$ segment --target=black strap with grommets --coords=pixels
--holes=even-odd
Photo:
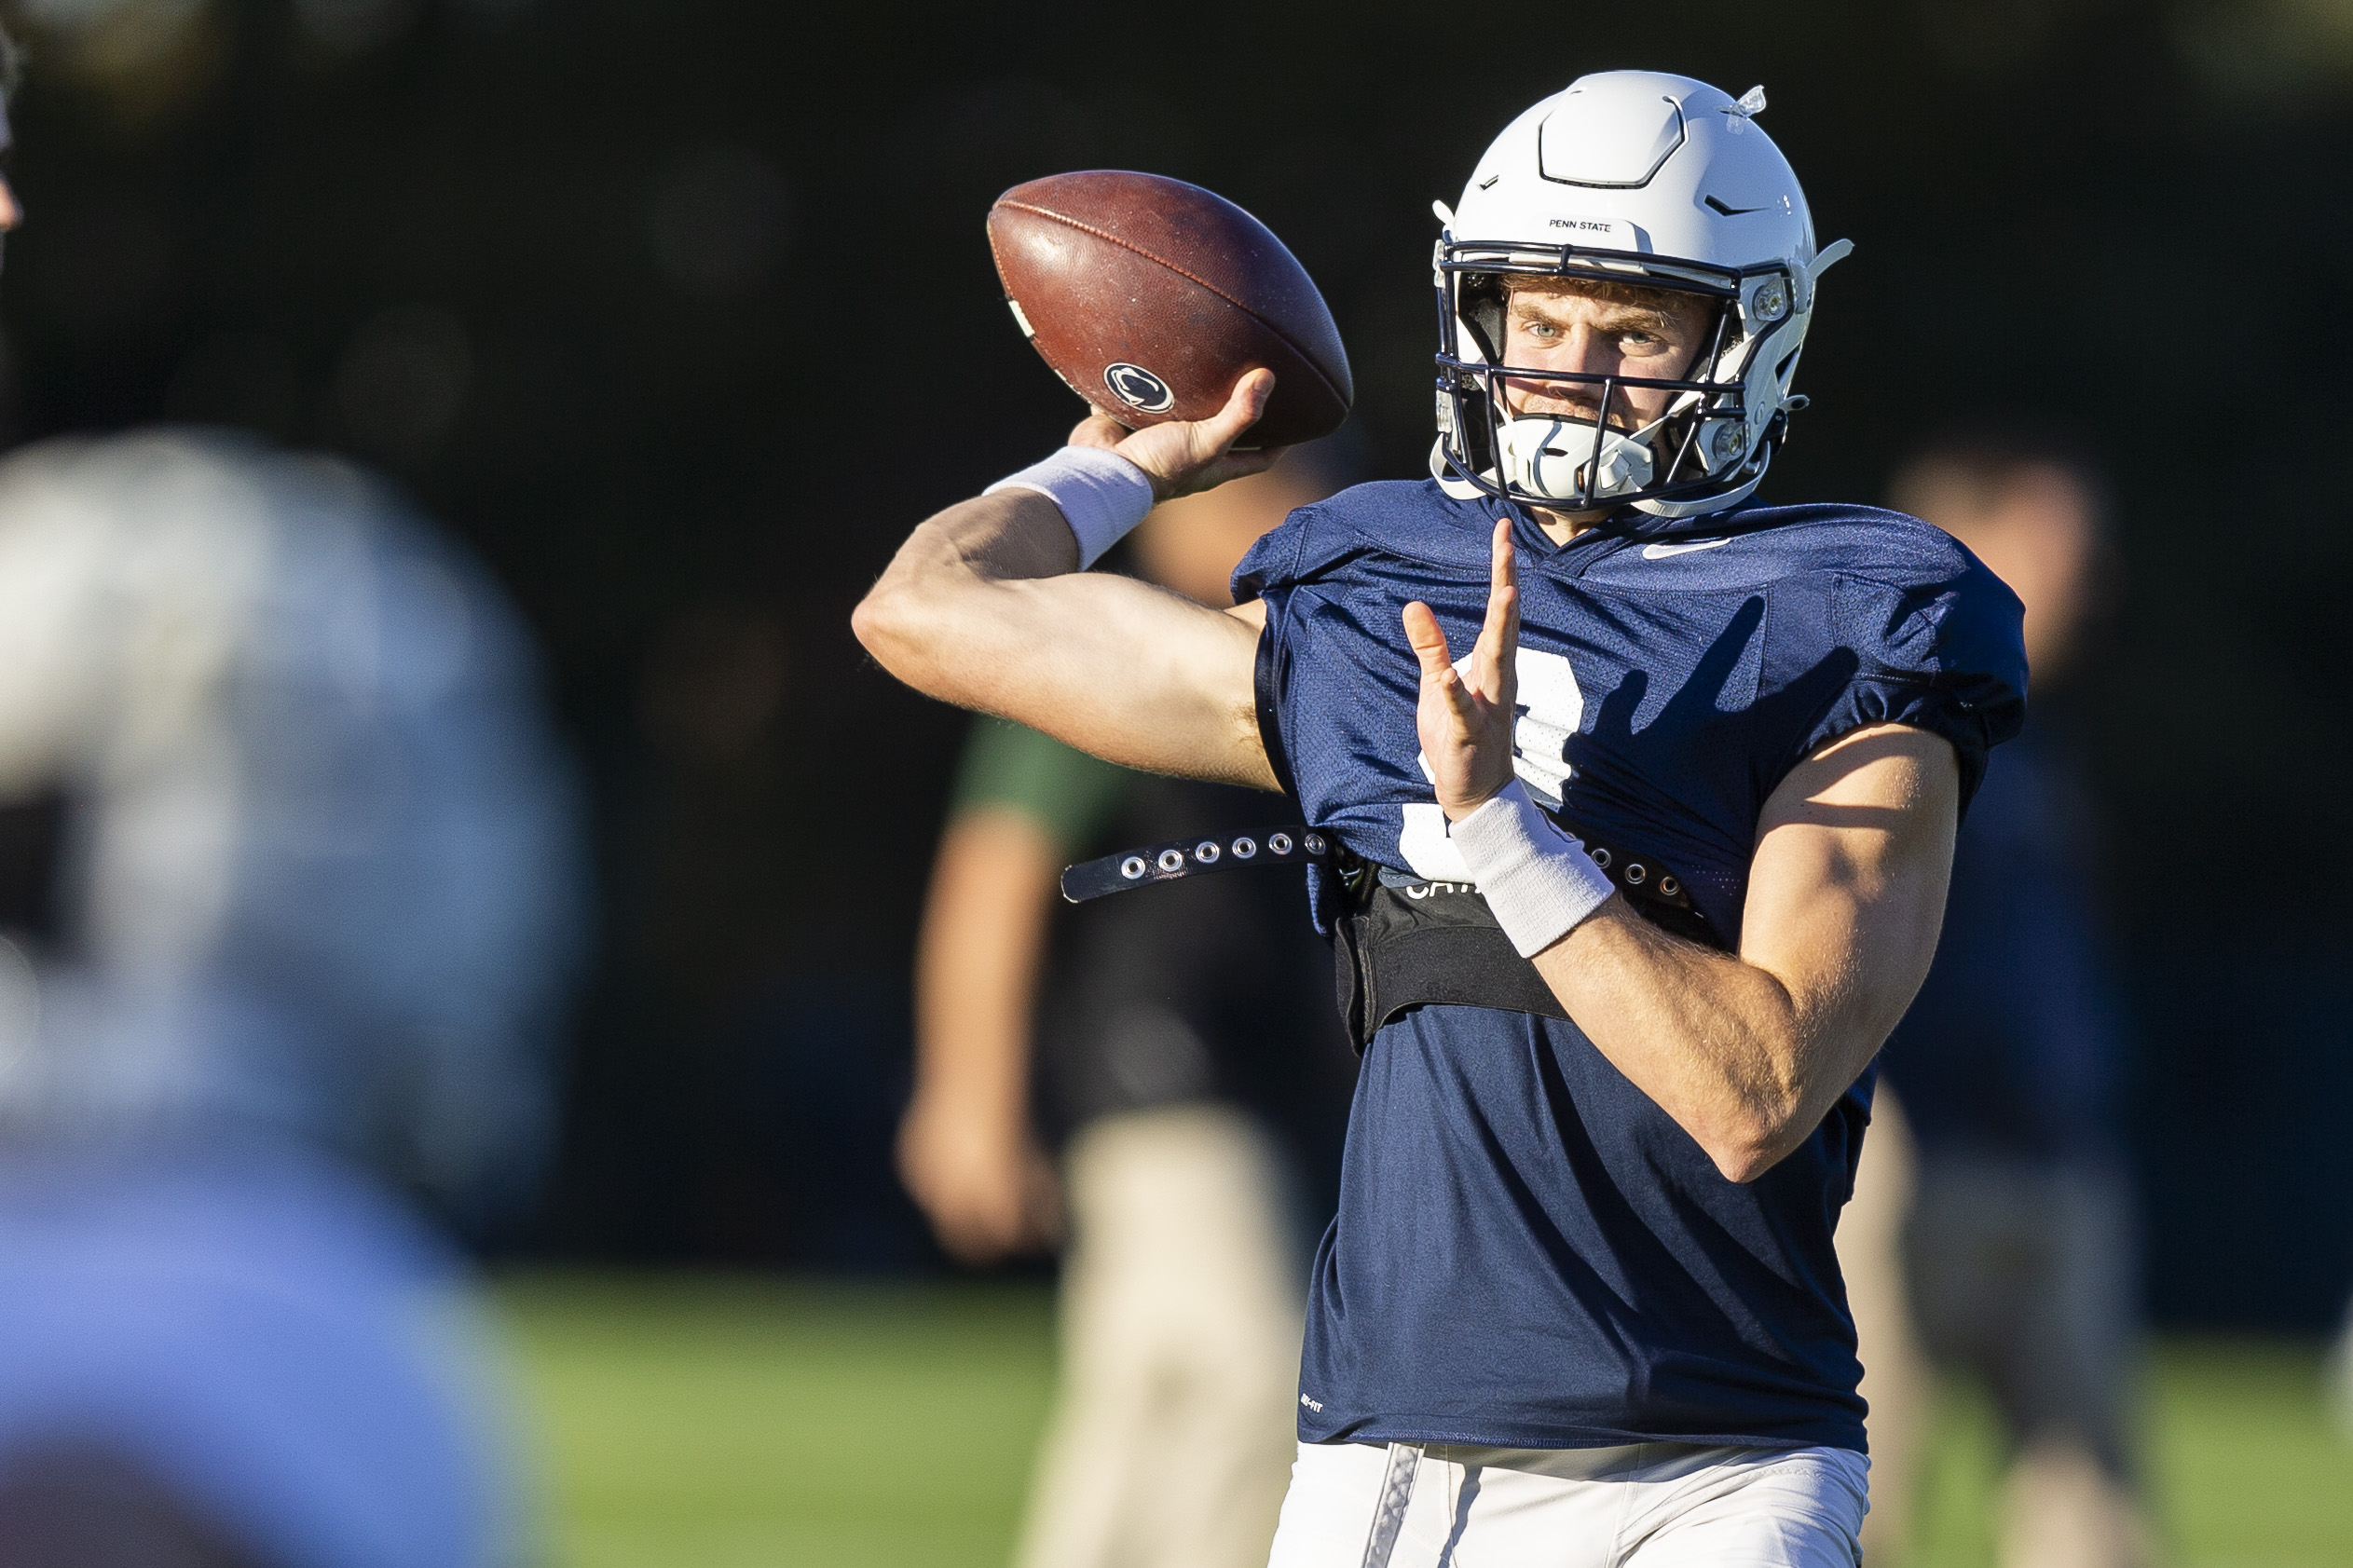
[[[1311,862],[1329,863],[1335,848],[1325,833],[1299,825],[1286,825],[1241,834],[1191,837],[1150,845],[1066,867],[1060,881],[1063,897],[1074,903],[1206,873],[1261,866],[1304,866]]]
[[[1347,893],[1334,930],[1337,1005],[1360,1052],[1384,1024],[1414,1007],[1434,1003],[1479,1005],[1561,1019],[1567,1016],[1531,961],[1517,953],[1473,885],[1397,878],[1353,856],[1323,831],[1292,824],[1247,833],[1171,839],[1068,866],[1061,875],[1061,894],[1072,903],[1205,874],[1264,866],[1327,865]],[[1727,946],[1693,903],[1682,879],[1652,856],[1580,837],[1586,852],[1638,913],[1668,932],[1721,950]],[[1573,835],[1575,825],[1550,812]]]

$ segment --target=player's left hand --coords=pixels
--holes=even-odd
[[[1493,536],[1490,593],[1484,624],[1469,658],[1458,670],[1453,662],[1443,631],[1428,605],[1417,601],[1403,607],[1403,629],[1422,668],[1416,727],[1439,802],[1453,821],[1467,816],[1512,781],[1516,693],[1516,654],[1519,617],[1516,562],[1509,521],[1498,521]]]

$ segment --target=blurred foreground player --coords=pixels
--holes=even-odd
[[[457,1260],[393,1193],[404,1187],[485,1220],[526,1199],[551,1132],[547,1039],[577,917],[568,788],[537,704],[532,655],[513,614],[480,569],[352,468],[216,436],[158,432],[35,445],[0,461],[0,784],[15,801],[59,800],[64,820],[47,935],[0,946],[0,1564],[22,1568],[479,1568],[524,1554],[489,1363],[475,1343]]]
[[[1903,467],[1893,490],[1896,504],[1949,531],[2018,593],[2037,693],[2063,695],[1993,760],[1958,842],[1943,934],[1935,965],[1884,1054],[1882,1094],[1899,1092],[1909,1138],[1874,1140],[1861,1165],[1851,1219],[1878,1219],[1840,1233],[1860,1336],[1875,1466],[1871,1553],[1894,1561],[1907,1547],[1931,1386],[1920,1358],[1980,1377],[2016,1445],[2003,1500],[2002,1561],[2012,1568],[2129,1568],[2152,1554],[2129,1482],[2129,1401],[2139,1343],[2134,1209],[2116,1118],[2121,1023],[2088,884],[2097,821],[2067,745],[2064,696],[2101,589],[2101,483],[2079,458],[2034,437],[1990,432],[1936,443]]]
[[[1867,1496],[1859,1372],[1831,1235],[1867,1124],[1872,1059],[1929,967],[1945,897],[1954,824],[1993,746],[2021,723],[2025,675],[2016,598],[1940,532],[1867,507],[1749,505],[1795,404],[1788,389],[1824,268],[1796,177],[1753,117],[1765,106],[1678,76],[1625,72],[1586,77],[1514,121],[1484,157],[1441,238],[1440,437],[1430,482],[1366,484],[1294,513],[1244,560],[1228,613],[1083,568],[1160,498],[1219,483],[1257,461],[1230,450],[1264,404],[1269,376],[1252,371],[1212,419],[1128,431],[1090,418],[1061,453],[920,525],[858,611],[857,631],[888,668],[925,692],[1009,716],[1113,761],[1293,792],[1307,818],[1351,852],[1313,882],[1318,920],[1339,931],[1361,1064],[1338,1210],[1312,1274],[1295,1467],[1272,1557],[1279,1568],[1449,1562],[1853,1565]]]
[[[937,867],[919,960],[920,1076],[900,1144],[905,1176],[951,1253],[977,1262],[1050,1243],[1066,1205],[1071,1234],[1061,1282],[1061,1376],[1018,1560],[1026,1568],[1246,1568],[1265,1561],[1288,1475],[1308,1241],[1328,1212],[1353,1062],[1330,1005],[1323,948],[1299,917],[1294,879],[1226,876],[1072,908],[1055,893],[1063,865],[1141,843],[1265,827],[1272,802],[1256,791],[1133,773],[1019,727],[983,718],[975,727]],[[1291,510],[1328,495],[1310,448],[1269,472],[1160,508],[1130,542],[1143,576],[1202,604],[1224,606],[1235,563]],[[1031,1119],[1034,1098],[1064,1151],[1059,1183]]]

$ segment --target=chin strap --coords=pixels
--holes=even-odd
[[[1457,500],[1475,500],[1492,498],[1491,493],[1468,478],[1447,454],[1445,438],[1443,434],[1432,446],[1430,461],[1430,475],[1447,497]]]

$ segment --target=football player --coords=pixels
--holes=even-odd
[[[1429,481],[1367,484],[1294,513],[1244,559],[1226,614],[1083,568],[1152,504],[1264,463],[1232,448],[1263,406],[1272,376],[1252,372],[1213,418],[1129,432],[1097,416],[1060,453],[920,525],[857,612],[857,633],[888,669],[925,692],[1012,717],[1125,765],[1284,788],[1343,852],[1310,875],[1314,918],[1336,935],[1349,1020],[1365,1053],[1345,1156],[1341,1207],[1313,1269],[1293,1479],[1273,1549],[1279,1568],[1447,1561],[1853,1565],[1867,1493],[1854,1341],[1831,1239],[1867,1119],[1874,1055],[1918,987],[1936,946],[1957,819],[1992,747],[2022,722],[2025,675],[2018,601],[1960,546],[1913,518],[1861,507],[1751,502],[1799,400],[1789,389],[1823,271],[1848,247],[1818,248],[1799,182],[1755,118],[1765,103],[1677,76],[1625,72],[1587,76],[1517,118],[1484,154],[1440,237],[1439,436]]]

